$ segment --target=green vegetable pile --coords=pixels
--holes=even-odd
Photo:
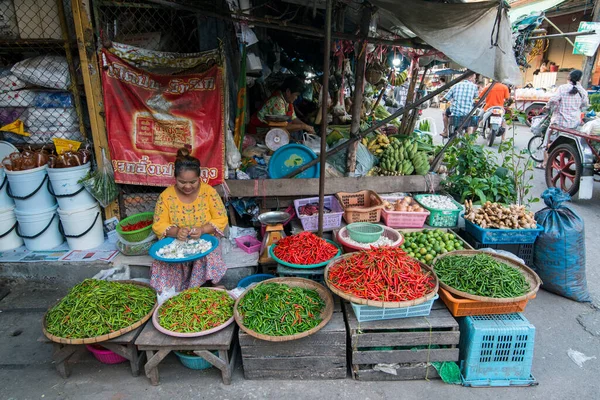
[[[245,295],[238,305],[238,309],[243,319],[244,326],[258,333],[273,336],[284,336],[298,334],[309,330],[319,325],[322,321],[320,315],[325,306],[325,302],[321,298],[316,290],[293,287],[284,284],[272,283],[264,283],[256,286]]]
[[[164,328],[171,331],[183,333],[196,333],[217,327],[223,324],[233,316],[233,310],[234,300],[224,291],[205,288],[191,288],[167,300],[160,308],[158,312],[159,320],[159,324]]]
[[[379,175],[390,176],[412,175],[410,174],[422,175],[426,175],[430,168],[428,160],[428,153],[424,149],[420,150],[420,146],[425,146],[410,138],[405,138],[402,142],[394,137],[391,141],[390,145],[383,151],[379,165],[373,172]]]
[[[443,257],[436,262],[434,269],[440,281],[457,290],[474,295],[495,298],[510,298],[522,296],[530,290],[530,286],[521,271],[506,264],[498,261],[489,255],[481,253],[474,256],[464,256],[460,255]]]
[[[46,330],[51,334],[63,338],[71,338],[76,339],[98,337],[125,328],[139,321],[152,310],[156,302],[156,294],[151,288],[133,284],[87,279],[72,288],[68,294],[54,307],[49,311],[46,317]]]
[[[401,247],[409,256],[426,264],[430,265],[435,257],[440,254],[444,254],[451,251],[464,249],[463,242],[453,234],[445,232],[439,229],[434,230],[426,230],[419,232],[404,233],[405,240]]]

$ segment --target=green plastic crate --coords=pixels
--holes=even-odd
[[[421,206],[430,212],[430,215],[427,217],[426,224],[431,227],[448,228],[457,226],[459,217],[463,210],[463,206],[449,196],[443,196],[450,199],[458,208],[455,210],[446,210],[438,209],[426,206],[421,201],[423,198],[431,196],[442,196],[444,195],[427,194],[414,195],[414,198]]]

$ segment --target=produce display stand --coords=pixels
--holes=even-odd
[[[448,311],[443,303],[438,300],[434,303],[429,316],[390,320],[371,321],[359,323],[349,303],[345,303],[344,308],[350,344],[350,353],[351,371],[353,379],[366,381],[399,380],[410,380],[432,378],[440,378],[430,362],[455,362],[459,360],[459,352],[458,347],[460,336],[458,323]],[[375,370],[374,365],[383,364],[400,364],[395,375]]]
[[[141,364],[144,358],[143,354],[136,347],[134,343],[136,339],[144,329],[143,325],[135,329],[113,339],[98,343],[98,344],[129,360],[132,374],[135,378],[139,375]],[[52,341],[43,334],[38,340],[38,342],[45,343],[53,345],[52,359],[60,376],[64,378],[69,377],[71,364],[75,362],[79,353],[86,350],[86,344],[65,344]],[[146,325],[152,325],[151,323]]]
[[[255,338],[240,330],[239,337],[245,378],[260,380],[274,379],[297,380],[344,379],[347,375],[347,367],[346,328],[339,298],[335,297],[334,310],[330,321],[319,331],[307,337],[292,341],[284,342],[269,342]]]
[[[237,347],[234,340],[237,326],[233,324],[220,331],[210,335],[192,338],[179,338],[165,335],[159,332],[152,323],[148,323],[134,342],[140,351],[146,351],[147,361],[144,367],[145,373],[150,380],[152,385],[159,385],[159,377],[158,366],[170,352],[177,350],[183,350],[192,351],[197,355],[202,357],[211,364],[220,370],[222,374],[223,383],[229,385],[231,382],[232,371],[237,353]],[[214,355],[211,351],[218,351],[218,356]]]
[[[471,235],[464,230],[460,230],[458,235],[474,249],[477,250],[485,248],[490,248],[496,250],[503,250],[511,253],[522,259],[526,265],[530,267],[533,265],[534,249],[534,243],[522,244],[484,244],[478,241]]]

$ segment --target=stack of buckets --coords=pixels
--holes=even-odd
[[[65,237],[71,250],[85,250],[99,247],[104,241],[104,237],[101,210],[97,202],[78,181],[90,171],[90,163],[81,166],[58,169],[52,169],[45,166],[23,171],[6,171],[0,168],[0,182],[4,182],[0,192],[0,225],[16,228],[4,236],[0,236],[0,252],[19,247],[24,243],[27,249],[34,251],[52,250],[62,244]]]

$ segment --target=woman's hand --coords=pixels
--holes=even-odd
[[[304,126],[304,130],[309,133],[311,134],[315,134],[315,131],[313,127],[309,125],[305,124]]]
[[[177,235],[177,239],[181,241],[187,241],[189,236],[190,236],[190,229],[188,228],[180,228],[178,231]]]
[[[205,231],[201,228],[192,228],[189,235],[191,239],[199,239],[204,232]]]

